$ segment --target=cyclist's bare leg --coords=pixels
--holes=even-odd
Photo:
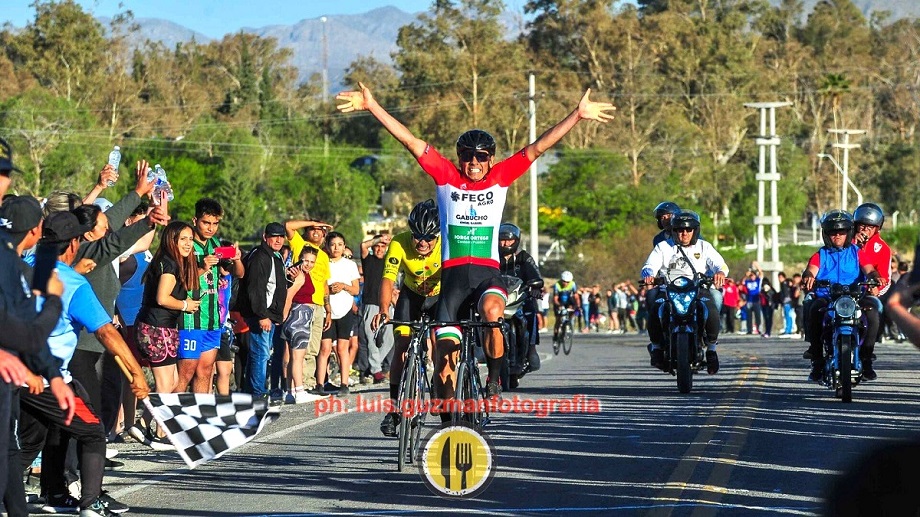
[[[434,361],[435,374],[432,378],[432,385],[437,398],[445,401],[455,398],[456,378],[457,365],[459,360],[460,350],[460,343],[454,339],[442,339],[435,342]],[[445,409],[441,414],[442,421],[450,421],[450,415]]]
[[[504,354],[504,339],[500,328],[491,328],[485,333],[484,348],[487,359],[488,375],[490,381],[495,382],[500,378],[501,365]],[[503,315],[505,307],[505,299],[499,295],[491,294],[485,294],[481,300],[479,309],[481,317],[486,321],[491,322],[497,322]]]
[[[411,338],[407,335],[396,334],[394,342],[394,351],[390,368],[390,397],[395,404],[398,402],[400,382],[402,378],[407,351],[409,347]],[[418,359],[425,361],[424,357]]]

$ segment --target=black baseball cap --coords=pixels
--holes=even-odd
[[[91,228],[80,224],[78,219],[72,212],[56,212],[49,215],[44,224],[42,240],[45,242],[56,243],[69,241],[75,238],[81,237],[85,232],[90,230]]]
[[[286,237],[287,233],[284,226],[280,223],[276,222],[272,222],[265,226],[264,235],[266,237],[280,236]]]
[[[9,195],[4,198],[0,211],[0,229],[9,233],[18,234],[27,232],[37,227],[40,223],[43,216],[42,209],[38,201],[34,198],[30,196],[17,196]]]
[[[12,161],[12,149],[8,142],[4,139],[0,138],[0,175],[9,176],[12,171],[22,173],[22,171],[14,167]]]

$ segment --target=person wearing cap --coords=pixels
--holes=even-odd
[[[10,439],[19,427],[20,413],[20,390],[15,386],[26,385],[35,395],[47,389],[57,403],[64,422],[69,421],[73,416],[75,406],[73,392],[63,381],[58,362],[52,355],[47,345],[47,339],[60,317],[63,285],[54,273],[44,289],[45,301],[40,312],[36,313],[36,301],[31,290],[23,289],[23,285],[30,285],[31,270],[20,258],[22,252],[36,245],[42,230],[42,214],[40,206],[35,198],[8,196],[0,208],[0,297],[3,301],[0,313],[0,328],[4,329],[0,342],[0,363],[22,366],[23,379],[16,380],[16,385],[6,383],[6,366],[0,364],[0,370],[5,373],[0,381],[0,412],[4,415],[0,419],[0,469],[5,473],[22,471],[24,467],[21,457],[18,440]],[[29,512],[25,502],[25,491],[21,476],[10,476],[5,482],[0,475],[0,487],[4,487],[7,495],[7,512],[11,515],[24,515]]]
[[[307,220],[291,220],[284,223],[293,256],[299,256],[303,246],[310,246],[317,250],[316,264],[310,273],[309,279],[313,284],[314,289],[312,303],[308,304],[313,311],[313,320],[308,348],[305,356],[304,375],[309,377],[304,379],[305,387],[309,390],[313,390],[315,394],[322,394],[321,386],[317,386],[317,358],[319,354],[322,333],[331,326],[331,312],[329,304],[330,294],[328,284],[331,274],[329,257],[323,247],[327,233],[334,228],[330,225],[321,221]],[[305,230],[306,240],[299,232],[301,228]]]
[[[101,491],[105,458],[105,433],[97,412],[81,383],[73,377],[68,369],[77,347],[78,336],[83,328],[94,334],[104,347],[122,363],[129,374],[133,393],[139,398],[146,398],[150,391],[142,370],[87,280],[71,267],[80,247],[80,238],[90,229],[81,224],[75,215],[69,212],[52,213],[45,221],[40,246],[53,247],[58,254],[57,269],[65,288],[62,300],[62,314],[47,341],[52,354],[61,360],[60,372],[75,393],[76,416],[68,423],[63,420],[56,401],[48,391],[38,394],[22,393],[22,423],[19,435],[23,450],[23,464],[30,464],[41,450],[43,458],[41,481],[43,493],[47,494],[47,508],[56,513],[82,511],[89,515],[107,515],[109,507],[121,504]],[[69,495],[64,475],[67,440],[59,439],[46,441],[49,431],[69,435],[79,442],[82,495],[78,501]],[[25,260],[34,263],[34,254]]]
[[[249,392],[255,397],[267,398],[265,387],[266,371],[276,326],[282,322],[287,291],[287,285],[284,265],[280,253],[287,234],[284,225],[273,221],[265,227],[261,244],[247,255],[245,265],[247,272],[241,283],[238,302],[240,312],[250,329],[250,348],[248,366]]]

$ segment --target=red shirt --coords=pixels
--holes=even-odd
[[[883,294],[890,288],[891,268],[891,251],[889,246],[881,238],[880,233],[876,232],[863,247],[859,250],[858,255],[860,266],[871,265],[877,270],[883,282],[883,286],[878,293]]]
[[[723,305],[730,307],[737,307],[739,299],[738,286],[733,283],[725,283],[723,286]]]
[[[312,299],[315,292],[314,285],[312,281],[305,281],[302,287],[298,291],[295,295],[293,299],[293,303],[304,304],[312,303]]]

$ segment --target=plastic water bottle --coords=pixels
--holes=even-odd
[[[108,164],[112,166],[115,170],[116,174],[116,181],[118,176],[118,168],[120,164],[121,159],[120,146],[114,146],[108,157]],[[108,179],[107,183],[107,187],[111,187],[114,185],[114,181]]]
[[[152,170],[148,170],[148,181],[155,181],[153,196],[154,203],[158,205],[162,194],[165,194],[168,201],[172,201],[174,198],[173,192],[167,178],[165,170],[157,163]]]

